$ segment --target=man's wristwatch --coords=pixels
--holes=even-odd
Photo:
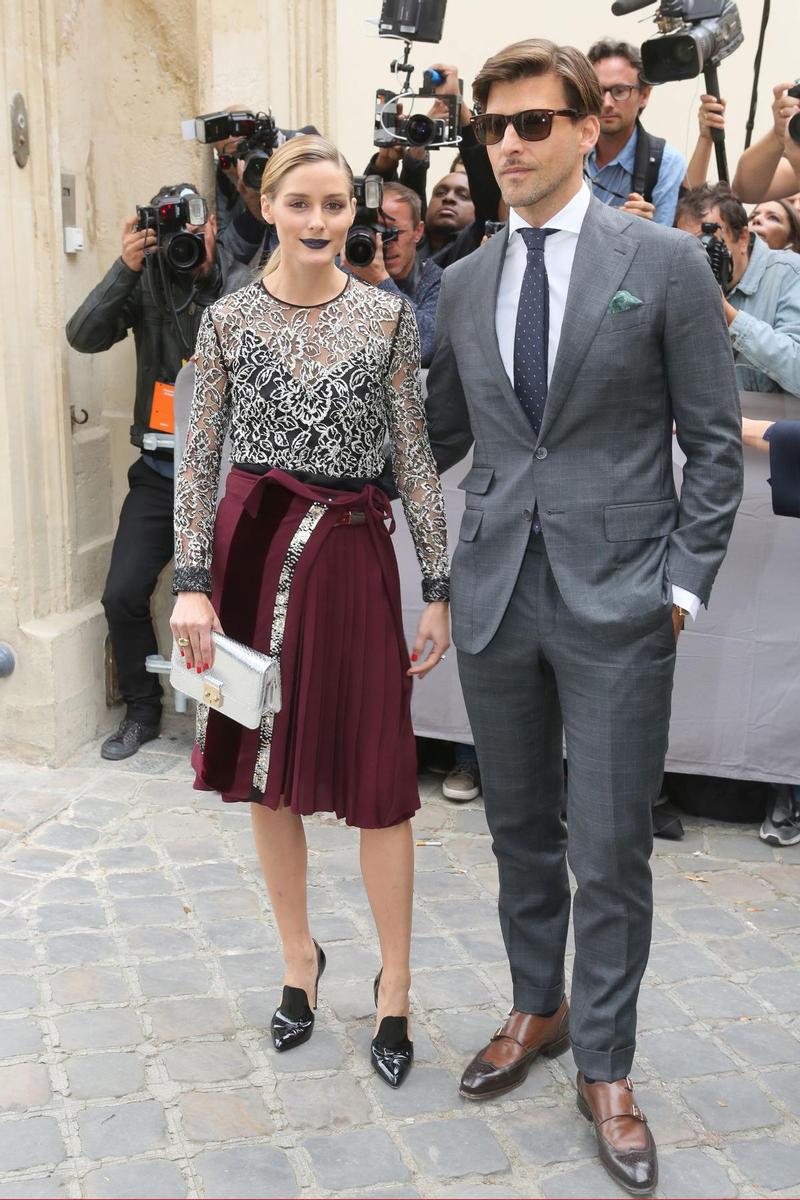
[[[686,617],[690,615],[689,610],[685,609],[677,604],[673,604],[673,610],[677,610],[680,620],[680,628],[684,629]]]

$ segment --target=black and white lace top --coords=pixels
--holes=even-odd
[[[232,461],[244,466],[268,466],[338,478],[377,478],[383,472],[386,431],[391,442],[394,474],[421,567],[424,600],[446,600],[450,592],[443,496],[427,433],[419,379],[419,338],[413,311],[407,301],[349,277],[342,294],[326,304],[300,308],[274,298],[260,280],[214,303],[203,316],[196,348],[196,382],[187,441],[176,486],[176,569],[174,591],[210,591],[210,564],[221,452],[226,434],[230,432]]]

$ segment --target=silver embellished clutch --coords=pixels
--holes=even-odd
[[[279,712],[281,707],[281,691],[279,661],[215,631],[211,636],[214,644],[214,659],[211,668],[201,674],[187,668],[177,645],[173,643],[170,682],[176,690],[216,710],[247,728],[257,728],[266,712]]]

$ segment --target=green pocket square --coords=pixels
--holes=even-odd
[[[612,315],[626,311],[642,304],[641,300],[629,292],[623,290],[617,292],[612,298],[608,305],[607,312]]]

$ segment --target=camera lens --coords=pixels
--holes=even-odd
[[[243,172],[243,183],[252,190],[260,190],[261,182],[266,163],[270,155],[266,151],[256,149],[247,156]]]
[[[377,235],[369,228],[353,226],[348,234],[346,241],[346,251],[347,259],[355,266],[364,267],[369,265],[374,260],[377,246]]]
[[[788,123],[788,131],[790,136],[795,143],[800,144],[800,111],[791,117]]]
[[[205,260],[205,241],[202,234],[182,231],[174,234],[168,241],[164,249],[168,265],[176,272],[188,272],[193,270]]]
[[[434,139],[435,132],[434,121],[428,116],[424,114],[418,114],[409,117],[406,122],[405,133],[409,143],[414,146],[424,146]]]

